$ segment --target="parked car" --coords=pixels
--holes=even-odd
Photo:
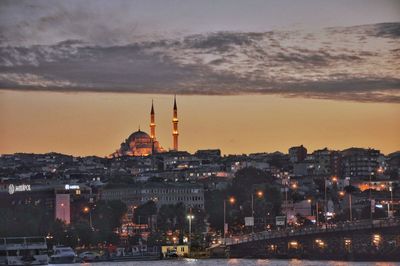
[[[88,261],[94,261],[99,260],[100,256],[100,254],[96,252],[91,251],[88,251],[80,253],[78,257],[83,261],[87,262]]]
[[[75,262],[76,254],[72,248],[70,247],[60,246],[57,246],[53,247],[53,252],[54,254],[50,256],[50,263],[56,264],[57,263],[73,263]]]

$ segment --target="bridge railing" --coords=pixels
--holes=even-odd
[[[346,222],[334,224],[325,224],[321,226],[306,227],[298,228],[290,228],[281,230],[269,231],[263,231],[255,233],[237,236],[233,236],[225,240],[226,245],[233,245],[253,241],[272,239],[286,237],[317,234],[329,232],[333,232],[348,231],[375,228],[389,227],[396,226],[400,225],[400,218],[385,218],[387,219],[367,220],[359,220],[351,222]]]

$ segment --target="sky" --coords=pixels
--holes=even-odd
[[[400,142],[393,134],[400,129],[398,118],[400,111],[400,2],[359,0],[349,1],[256,1],[221,0],[217,1],[166,0],[126,1],[61,1],[40,0],[36,1],[0,1],[0,153],[57,151],[80,155],[108,155],[135,129],[137,123],[147,123],[147,102],[149,98],[160,99],[161,110],[169,110],[165,100],[174,93],[180,97],[182,106],[199,107],[182,109],[182,115],[187,116],[182,123],[182,146],[191,151],[197,148],[219,147],[226,153],[245,153],[259,151],[285,150],[290,146],[304,143],[313,148],[343,148],[350,146],[376,147],[388,152],[400,149]],[[169,148],[170,137],[169,124],[165,122],[160,132],[160,142]],[[217,107],[221,120],[203,123],[213,116]],[[199,131],[209,138],[192,139]],[[269,137],[276,140],[263,142],[261,146],[259,140]],[[92,110],[103,110],[95,119]],[[302,117],[296,116],[301,105]],[[325,125],[321,133],[318,125]],[[267,124],[275,125],[273,131]],[[61,122],[71,127],[64,128]]]
[[[350,147],[376,148],[387,154],[400,149],[398,134],[400,127],[398,120],[400,112],[398,104],[388,103],[361,103],[348,101],[326,100],[299,98],[286,98],[274,95],[177,95],[179,126],[179,149],[194,152],[199,149],[220,148],[223,154],[238,154],[258,152],[287,152],[289,147],[303,144],[310,151],[327,147],[333,149],[344,149]],[[151,102],[154,101],[156,125],[156,136],[162,146],[167,150],[172,147],[172,119],[173,95],[124,93],[70,92],[23,91],[3,90],[0,94],[0,153],[11,153],[18,151],[43,153],[52,151],[76,155],[93,155],[106,156],[114,152],[129,135],[140,127],[142,131],[149,132]]]

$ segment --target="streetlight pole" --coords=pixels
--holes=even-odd
[[[255,215],[254,208],[254,193],[252,190],[251,197],[251,204],[252,214],[253,222],[252,229],[252,233],[254,233],[255,220],[254,213]],[[257,190],[259,191],[256,191],[257,197],[259,198],[263,197],[263,192],[261,190]]]
[[[92,217],[91,213],[91,209],[89,209],[89,221],[91,229],[93,230]]]
[[[393,207],[393,189],[392,184],[390,181],[390,186],[389,188],[391,196],[390,203],[389,205],[388,203],[388,216],[389,218],[392,217]]]
[[[372,200],[372,191],[371,187],[372,183],[371,175],[372,175],[371,169],[368,170],[370,170],[369,175],[369,194],[370,210],[370,218],[372,222],[373,216]]]
[[[316,226],[318,227],[319,220],[319,216],[318,211],[319,213],[318,199],[315,199],[315,205],[316,209],[315,213],[316,219]],[[313,215],[312,206],[313,201],[312,199],[308,199],[308,201],[310,204],[311,211],[311,215]]]
[[[327,179],[325,176],[324,189],[324,211],[325,223],[326,225],[326,221],[327,205]]]
[[[223,203],[224,215],[224,219],[223,232],[223,236],[224,246],[226,243],[225,229],[227,224],[226,221],[226,199],[224,199]],[[234,197],[230,197],[229,199],[229,203],[232,204],[236,203],[235,202],[235,198]]]
[[[287,227],[287,219],[288,221],[287,216],[288,202],[288,198],[289,182],[289,176],[287,176],[285,183],[285,218],[286,216],[285,221],[285,230]]]
[[[254,195],[255,194],[251,193],[251,200],[252,216],[253,221],[252,230],[253,235],[254,233]]]
[[[189,221],[189,229],[188,244],[189,249],[188,252],[188,253],[190,257],[191,243],[191,228],[192,220],[194,217],[192,214],[192,210],[190,207],[189,215],[187,217]]]
[[[91,212],[91,208],[89,207],[84,207],[83,210],[83,212],[87,214],[88,212],[89,216],[89,223],[91,230],[93,230],[92,217]]]
[[[350,219],[351,223],[353,221],[352,214],[352,193],[348,193],[349,195],[349,211]]]
[[[224,246],[226,243],[225,233],[226,219],[226,199],[224,199],[223,204],[223,211],[224,215],[223,224],[223,234]]]

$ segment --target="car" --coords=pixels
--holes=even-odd
[[[169,258],[176,258],[178,257],[177,250],[175,249],[171,249],[173,250],[168,250],[166,254],[166,257]]]
[[[87,262],[88,261],[94,261],[99,260],[100,256],[100,254],[96,252],[91,251],[88,251],[80,253],[78,257],[83,261]]]

